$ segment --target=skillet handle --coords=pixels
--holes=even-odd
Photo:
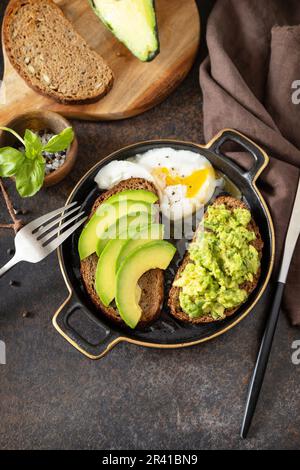
[[[76,297],[73,292],[55,314],[52,321],[54,327],[70,344],[83,354],[90,359],[97,360],[101,358],[113,348],[117,344],[121,341],[121,336],[114,332],[99,319],[95,316],[89,313]],[[85,330],[85,333],[79,332],[77,327],[74,323],[75,315],[78,313],[87,318],[83,319],[89,321],[92,333],[93,333],[93,340],[87,338],[89,335],[86,329],[86,321],[84,321],[84,326],[80,329]],[[95,339],[95,331],[97,335],[97,339]]]
[[[269,158],[266,152],[260,147],[247,137],[237,131],[230,129],[225,129],[209,142],[206,148],[212,151],[217,154],[223,158],[227,157],[222,153],[221,149],[223,145],[227,142],[233,142],[241,146],[241,147],[252,155],[255,161],[251,169],[247,171],[244,175],[247,180],[251,183],[254,183],[262,172],[269,162]]]

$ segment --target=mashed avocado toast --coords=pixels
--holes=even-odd
[[[172,314],[180,320],[197,324],[213,322],[222,320],[231,315],[246,301],[257,285],[260,274],[260,268],[263,244],[259,231],[246,204],[232,197],[222,196],[217,199],[214,204],[209,207],[201,224],[178,271],[169,295],[169,306]]]

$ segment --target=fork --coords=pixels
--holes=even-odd
[[[75,201],[73,203],[49,213],[35,220],[24,227],[18,232],[15,238],[15,255],[0,271],[0,278],[8,271],[19,262],[24,261],[32,263],[38,263],[54,251],[74,232],[83,224],[87,217],[83,217],[77,222],[80,217],[84,215],[84,211],[79,213],[80,208]],[[60,232],[72,224],[72,226],[62,233]],[[68,217],[77,212],[76,215],[69,219]]]

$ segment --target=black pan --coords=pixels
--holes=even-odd
[[[198,325],[183,324],[169,315],[167,307],[164,307],[160,319],[144,330],[131,330],[126,327],[119,327],[110,323],[93,305],[83,287],[80,277],[77,244],[81,229],[65,242],[59,251],[59,260],[62,272],[69,291],[68,298],[56,313],[53,319],[53,323],[58,332],[76,348],[90,359],[99,359],[117,344],[123,341],[148,347],[163,348],[179,348],[193,345],[210,340],[226,332],[240,322],[245,316],[249,314],[264,292],[270,278],[274,261],[275,242],[273,225],[268,208],[256,186],[255,182],[268,163],[269,159],[266,153],[249,139],[234,130],[223,130],[206,146],[171,140],[148,141],[132,145],[116,152],[99,162],[81,179],[72,192],[66,204],[76,201],[81,204],[88,213],[99,194],[94,178],[98,171],[105,165],[113,160],[127,159],[138,153],[142,153],[150,149],[169,146],[173,148],[200,152],[211,162],[215,169],[226,176],[240,191],[244,200],[248,204],[261,232],[265,244],[262,261],[262,273],[257,287],[248,300],[233,316],[217,323]],[[251,154],[254,160],[252,168],[247,173],[221,153],[221,149],[224,143],[232,141],[238,144]],[[166,276],[174,275],[174,264]]]

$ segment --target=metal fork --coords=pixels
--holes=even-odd
[[[35,220],[24,227],[18,232],[15,238],[15,255],[0,271],[0,278],[9,270],[19,262],[24,261],[32,263],[38,263],[59,247],[67,238],[83,224],[87,217],[83,217],[77,222],[80,217],[84,215],[84,211],[79,213],[80,208],[75,201],[69,205],[49,213]],[[72,226],[62,233],[60,232],[72,224]],[[68,217],[77,212],[76,215],[69,219]]]

